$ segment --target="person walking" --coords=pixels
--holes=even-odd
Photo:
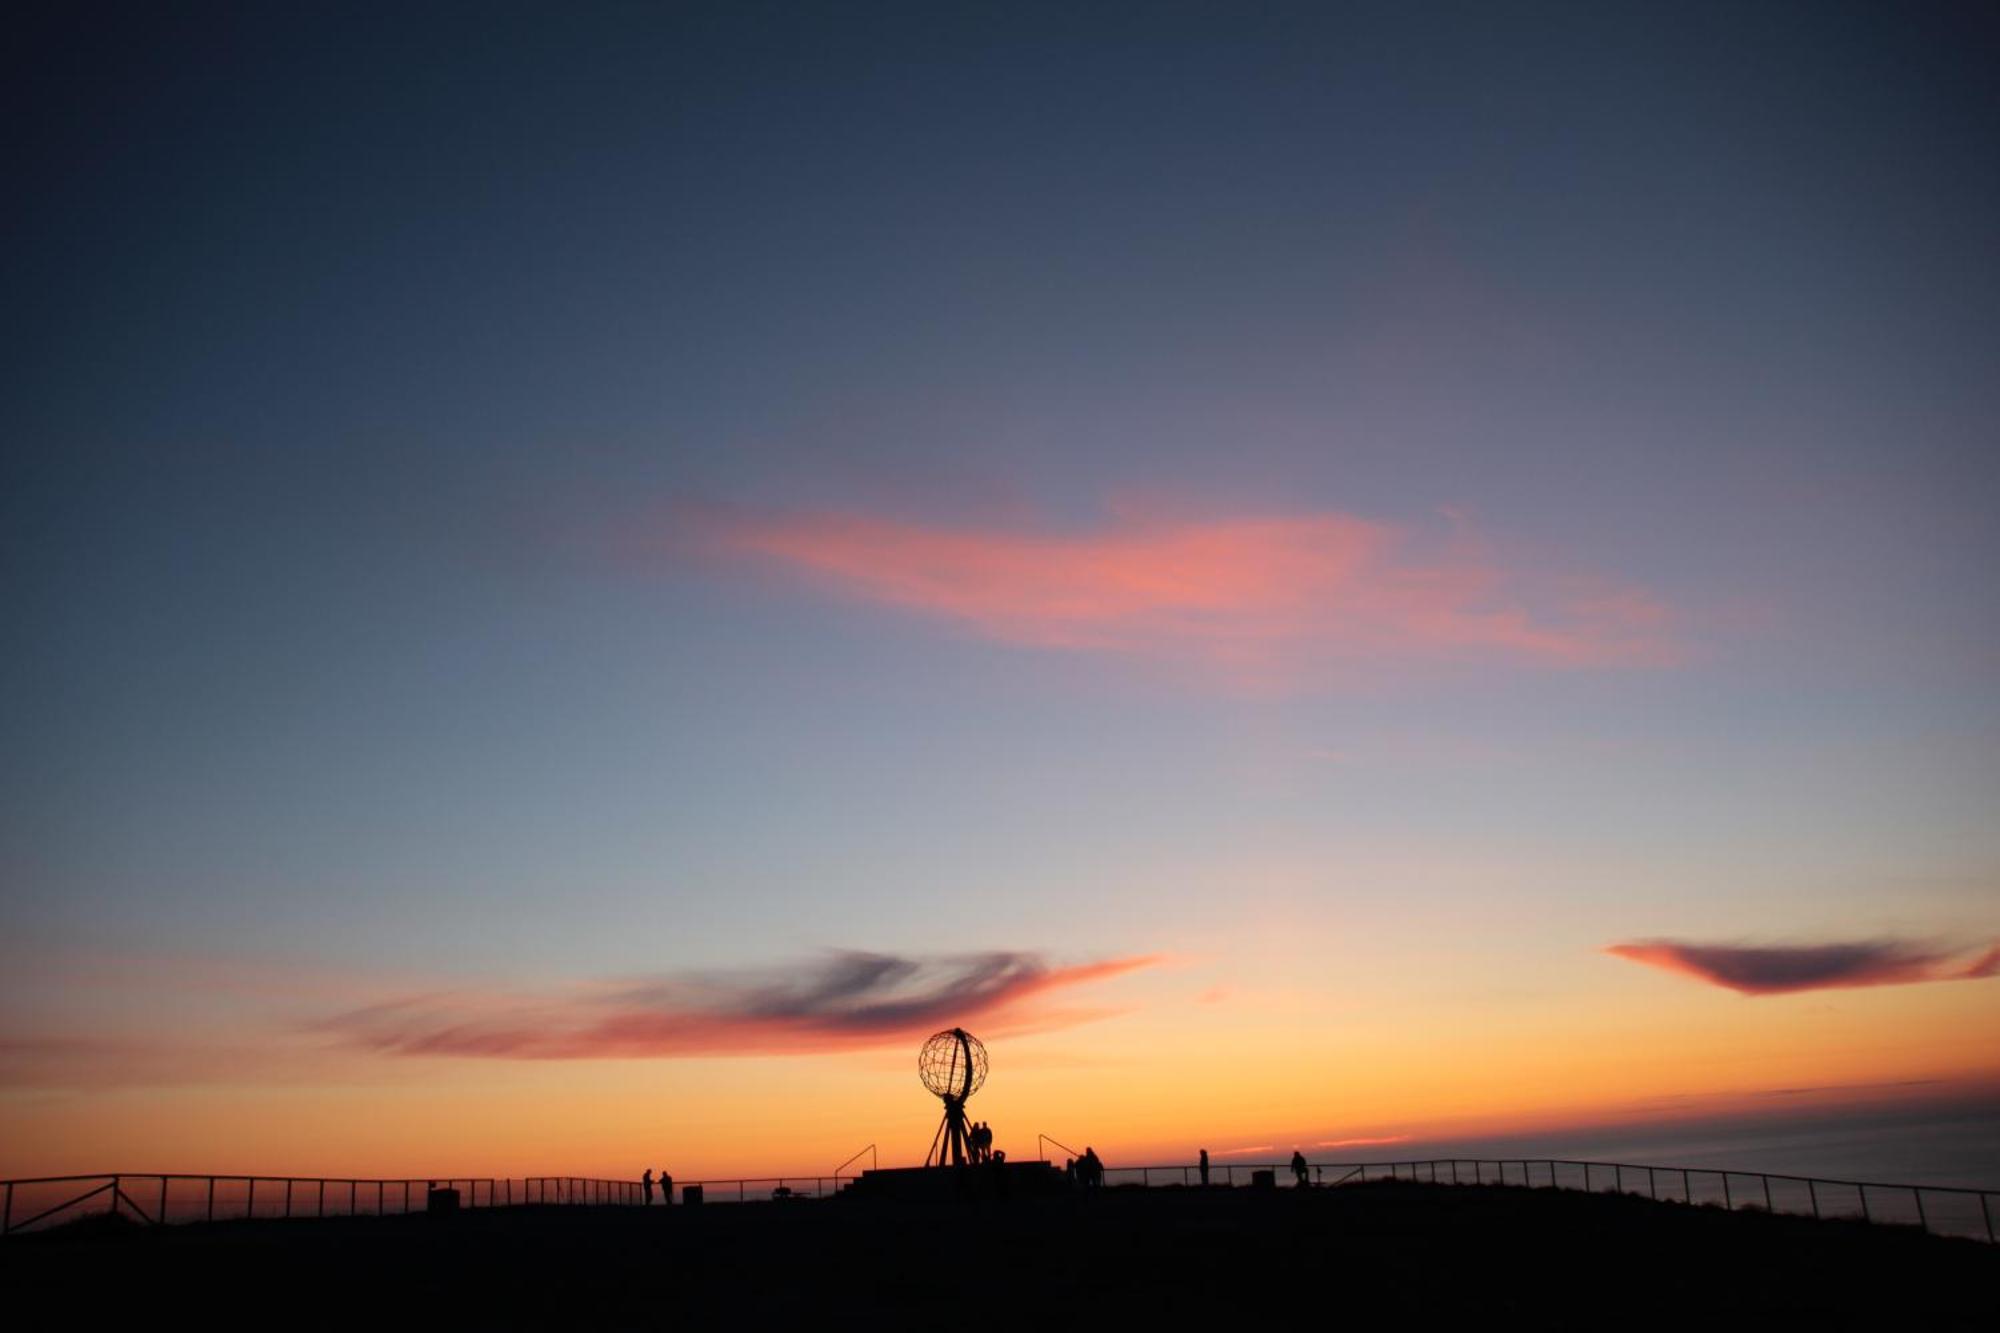
[[[1309,1183],[1309,1169],[1308,1164],[1301,1151],[1295,1149],[1290,1165],[1298,1187],[1305,1188]]]
[[[1201,1187],[1205,1188],[1209,1185],[1210,1165],[1209,1152],[1204,1148],[1199,1151],[1198,1169]]]

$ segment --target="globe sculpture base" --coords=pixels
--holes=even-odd
[[[964,1165],[968,1162],[968,1134],[963,1099],[946,1096],[944,1116],[925,1160],[925,1166]]]

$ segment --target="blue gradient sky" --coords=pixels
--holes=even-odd
[[[1194,993],[1283,989],[1282,1026],[1335,1040],[1375,1004],[1473,1014],[1486,993],[1545,987],[1555,1008],[1707,1001],[1712,991],[1601,955],[1617,939],[1915,939],[1972,949],[2000,934],[2000,614],[1993,425],[2000,417],[2000,117],[1991,16],[1949,6],[1004,6],[919,6],[241,11],[44,16],[19,46],[6,224],[0,518],[0,895],[14,1039],[148,1031],[147,998],[104,999],[78,958],[253,959],[524,985],[789,959],[834,946],[929,956],[989,947],[1177,960],[1121,983],[1140,1020]],[[713,516],[847,514],[938,530],[1094,539],[1131,503],[1195,520],[1337,513],[1431,540],[1470,531],[1493,568],[1605,579],[1670,609],[1670,662],[1558,668],[1502,656],[1228,683],[1135,653],[1040,646],[680,540]],[[1995,1024],[1993,983],[1839,992],[1848,1005],[1951,993],[1926,1020],[1964,1073]],[[1767,1001],[1714,993],[1717,1049],[1754,1050]]]

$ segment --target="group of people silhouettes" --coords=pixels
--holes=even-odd
[[[1005,1160],[1004,1153],[996,1155],[993,1149],[993,1132],[988,1124],[982,1121],[973,1123],[966,1132],[967,1147],[971,1163],[978,1164]]]
[[[1066,1159],[1064,1167],[1065,1176],[1072,1184],[1086,1188],[1102,1187],[1105,1167],[1092,1146],[1087,1146],[1081,1157]],[[972,1163],[1005,1163],[1005,1153],[993,1150],[993,1131],[985,1122],[974,1122],[965,1134]],[[664,1204],[672,1204],[673,1178],[663,1169],[656,1174],[648,1168],[641,1177],[645,1204],[652,1205],[656,1182]],[[1310,1185],[1310,1167],[1301,1150],[1294,1150],[1289,1166],[1298,1187]],[[1198,1168],[1200,1182],[1205,1188],[1210,1182],[1210,1163],[1208,1150],[1204,1148],[1199,1151]]]
[[[1065,1175],[1073,1184],[1087,1188],[1102,1187],[1105,1167],[1093,1148],[1087,1145],[1082,1157],[1065,1160]]]
[[[1289,1164],[1289,1168],[1294,1176],[1296,1185],[1303,1187],[1309,1186],[1311,1168],[1301,1150],[1295,1149]],[[1207,1187],[1210,1182],[1210,1157],[1207,1148],[1199,1149],[1198,1163],[1197,1167],[1200,1186]]]

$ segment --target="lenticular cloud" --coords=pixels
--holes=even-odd
[[[959,625],[990,639],[1046,649],[1117,654],[1203,671],[1245,685],[1297,684],[1306,676],[1423,662],[1506,661],[1549,668],[1660,666],[1681,660],[1667,607],[1642,590],[1603,577],[1508,568],[1466,533],[1438,542],[1414,530],[1338,512],[1164,520],[1120,515],[1093,529],[1065,532],[912,522],[835,512],[763,514],[705,512],[692,518],[703,548],[722,557],[757,561],[846,596]]]
[[[435,995],[408,998],[343,1014],[316,1026],[353,1044],[388,1054],[533,1059],[618,1058],[806,1053],[890,1044],[951,1024],[979,1022],[1001,1032],[1052,1028],[1103,1016],[1105,1010],[1052,1008],[1048,995],[1151,965],[1153,958],[1131,957],[1057,966],[1030,952],[993,952],[938,959],[843,951],[804,963],[719,973],[670,974],[582,988],[556,995]]]
[[[1745,946],[1656,939],[1610,945],[1606,953],[1691,977],[1747,995],[1773,995],[1800,991],[1984,978],[2000,972],[2000,944],[1973,961],[1952,961],[1956,952],[1893,939],[1792,946]]]

